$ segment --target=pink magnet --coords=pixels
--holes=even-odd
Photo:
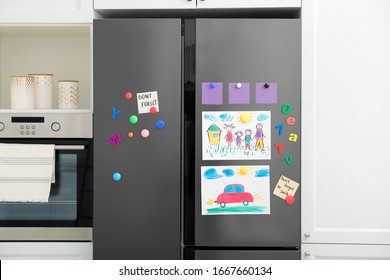
[[[141,136],[144,138],[147,138],[148,137],[150,133],[149,130],[145,129],[144,128],[141,132]]]
[[[157,108],[155,107],[151,107],[150,110],[151,115],[152,114],[156,114],[157,112]]]
[[[291,195],[288,195],[285,200],[288,205],[291,205],[295,203],[295,197]]]

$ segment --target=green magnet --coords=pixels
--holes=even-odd
[[[291,109],[291,105],[287,103],[283,104],[283,105],[281,109],[281,111],[283,114],[287,114],[290,113]]]
[[[129,119],[130,123],[135,124],[138,122],[138,117],[136,115],[132,115],[132,117],[131,115]]]

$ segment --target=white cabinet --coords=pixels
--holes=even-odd
[[[303,244],[301,252],[301,259],[304,260],[376,260],[380,259],[385,260],[390,260],[390,246],[386,245],[350,245],[320,244]]]
[[[0,0],[0,23],[92,23],[94,17],[93,4],[93,0]]]
[[[301,7],[301,0],[197,0],[197,7],[200,8],[297,8]]]
[[[167,0],[163,1],[159,0],[135,0],[131,1],[127,0],[94,0],[94,10],[112,10],[119,9],[117,10],[136,9],[182,9],[205,8],[296,8],[301,7],[301,0]]]
[[[119,9],[117,10],[126,9],[187,9],[196,8],[196,0],[131,0],[133,1],[125,0],[94,0],[94,10],[112,10]]]
[[[390,135],[388,120],[390,78],[390,0],[302,0],[303,42],[302,85],[302,243],[355,244],[390,244],[390,207],[388,191],[390,183],[387,177],[390,167],[390,150],[388,146]],[[349,252],[359,252],[359,247],[344,247],[351,248]],[[338,252],[343,256],[342,250],[338,250],[333,256]],[[372,249],[373,257],[376,251]],[[378,259],[383,255],[377,254]]]
[[[42,242],[0,242],[0,259],[3,260],[92,260],[92,242],[50,242],[46,243]]]

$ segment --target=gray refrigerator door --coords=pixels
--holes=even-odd
[[[301,78],[301,24],[299,19],[196,19],[196,147],[195,194],[195,246],[220,247],[300,247],[301,209],[300,186],[295,195],[295,204],[289,205],[282,199],[272,193],[279,179],[283,175],[299,183],[301,162],[300,156],[301,112],[300,82]],[[202,210],[206,202],[212,205],[218,196],[202,197],[203,187],[201,181],[205,174],[201,172],[201,167],[236,166],[231,169],[237,172],[237,166],[249,167],[247,171],[253,166],[269,165],[269,178],[270,214],[258,214],[250,213],[246,215],[234,213],[219,215],[205,214]],[[212,119],[201,115],[204,111],[215,112],[217,122],[220,115],[231,116],[231,122],[235,124],[234,133],[240,124],[242,130],[254,114],[244,114],[244,118],[237,120],[237,114],[248,111],[253,112],[270,111],[270,137],[264,139],[271,151],[271,159],[246,159],[204,160],[202,153],[202,138],[209,128],[201,125],[203,121]],[[249,100],[241,99],[237,101],[229,92],[229,83],[240,83],[249,85]],[[267,100],[257,96],[257,92],[264,89],[256,88],[258,83],[264,86],[267,82],[271,87],[277,85],[277,100]],[[227,131],[220,126],[220,139],[227,139]],[[283,153],[279,154],[274,144],[284,143]],[[290,133],[298,134],[298,141],[294,142],[288,140]],[[289,117],[294,117],[297,122],[293,125],[288,125],[285,120]],[[203,87],[204,85],[217,89],[216,93],[207,92]],[[246,127],[255,132],[256,120]],[[274,126],[284,125],[282,136]],[[218,87],[223,92],[222,99],[218,99]],[[214,210],[221,212],[220,205],[214,205]],[[290,104],[291,112],[287,107],[282,110],[283,104]],[[218,168],[216,176],[224,176]],[[293,158],[289,165],[285,158]],[[221,204],[226,210],[231,206]],[[224,191],[222,187],[220,193]]]
[[[94,202],[93,251],[95,259],[180,259],[180,205],[181,91],[181,19],[103,19],[94,21],[93,35],[94,45],[94,139],[95,143],[94,164]],[[157,91],[159,112],[138,114],[137,93],[150,92]],[[140,133],[145,129],[149,131],[149,136],[144,138]],[[142,101],[153,103],[147,93]],[[165,122],[165,127],[161,129],[161,122],[155,127],[158,120]],[[133,115],[138,117],[137,123],[135,118],[130,119]]]

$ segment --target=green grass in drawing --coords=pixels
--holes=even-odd
[[[270,149],[268,146],[265,151],[256,151],[254,145],[251,145],[251,150],[245,150],[244,147],[240,148],[235,147],[231,149],[227,149],[226,146],[222,145],[208,145],[208,146],[205,150],[208,155],[212,158],[214,158],[217,154],[219,158],[220,157],[228,157],[235,156],[239,155],[249,157],[258,157],[262,154],[270,153]]]
[[[265,206],[230,206],[232,207],[227,207],[223,208],[219,207],[211,208],[207,209],[207,213],[210,214],[229,213],[260,213],[265,212],[265,211],[267,207]]]

